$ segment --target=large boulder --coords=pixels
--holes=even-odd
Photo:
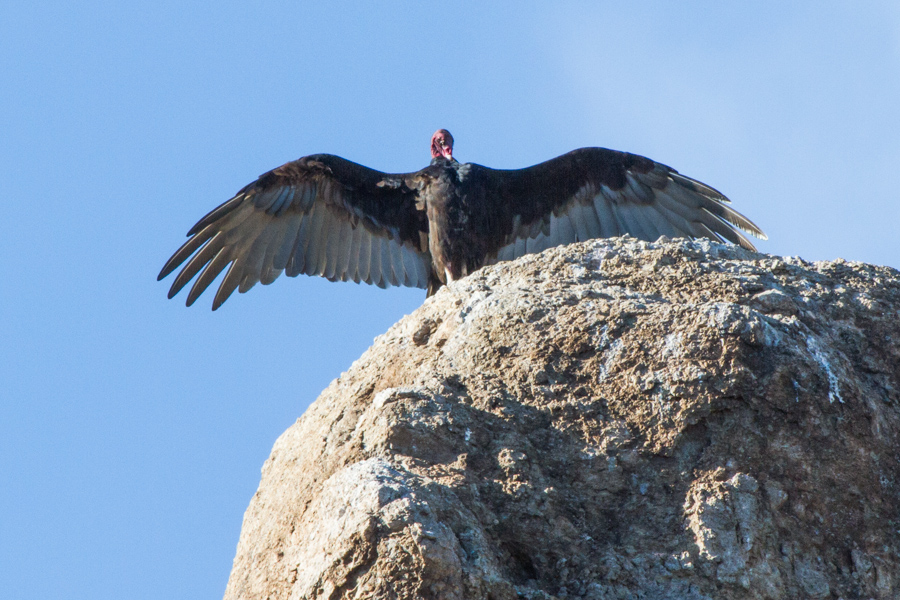
[[[261,484],[246,513],[226,599],[403,599],[626,598],[663,599],[898,598],[900,589],[900,274],[893,269],[843,261],[812,263],[751,252],[706,241],[639,242],[626,238],[576,244],[484,269],[444,289],[390,329],[279,438],[263,468]]]

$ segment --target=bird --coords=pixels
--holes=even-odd
[[[626,235],[651,242],[666,237],[708,238],[756,250],[741,231],[762,239],[768,239],[757,225],[730,207],[730,201],[718,190],[643,156],[599,147],[580,148],[525,169],[503,170],[458,161],[453,155],[454,137],[444,128],[431,136],[431,164],[414,173],[388,174],[331,154],[311,154],[268,171],[198,221],[188,232],[188,240],[167,260],[157,279],[164,279],[184,263],[168,291],[170,299],[196,277],[185,302],[189,306],[225,271],[211,306],[215,311],[237,290],[244,294],[258,282],[268,286],[284,273],[292,277],[302,274],[321,276],[329,280],[363,282],[381,287],[406,286],[425,289],[427,298],[444,285],[460,279],[483,267],[572,242]]]

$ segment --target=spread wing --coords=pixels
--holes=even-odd
[[[427,225],[424,212],[416,207],[416,191],[405,184],[410,175],[393,175],[380,172],[332,155],[313,155],[288,163],[265,174],[205,216],[188,233],[189,239],[166,263],[159,275],[161,280],[187,261],[175,279],[169,291],[170,299],[197,275],[185,302],[189,307],[223,270],[228,269],[212,301],[214,311],[237,289],[243,294],[257,283],[270,284],[283,272],[292,277],[301,273],[322,276],[332,280],[363,282],[385,287],[396,285],[426,288],[430,273],[430,259],[424,242]]]
[[[554,246],[590,239],[628,234],[647,241],[654,241],[661,236],[698,238],[706,237],[719,241],[727,241],[749,249],[756,249],[738,230],[766,240],[765,234],[751,221],[728,206],[731,202],[715,189],[678,173],[674,169],[640,156],[601,148],[583,148],[531,167],[518,170],[486,170],[487,186],[498,213],[493,225],[499,228],[498,235],[491,236],[497,245],[486,263],[509,260]]]

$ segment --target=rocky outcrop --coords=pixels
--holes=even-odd
[[[226,599],[376,598],[507,599],[520,598],[655,599],[900,598],[900,274],[892,269],[842,261],[814,263],[765,255],[703,241],[637,242],[627,238],[583,243],[485,269],[443,290],[388,331],[281,436],[263,468],[261,485],[247,510]]]

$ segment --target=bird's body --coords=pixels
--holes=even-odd
[[[464,164],[437,157],[432,165],[425,169],[422,192],[429,228],[429,250],[433,267],[433,289],[465,276],[480,267],[489,249],[484,242],[492,232],[491,215],[485,203],[477,201],[486,195],[486,184],[481,171],[476,165]]]
[[[188,306],[227,268],[212,305],[215,310],[236,289],[243,293],[259,282],[272,283],[281,273],[319,275],[329,279],[426,288],[429,296],[442,286],[487,265],[562,244],[624,234],[651,241],[661,236],[709,237],[754,248],[734,227],[765,238],[753,223],[727,206],[728,200],[717,191],[648,158],[601,148],[583,148],[526,169],[497,170],[471,163],[458,163],[452,156],[453,138],[443,129],[432,137],[432,162],[416,173],[386,174],[329,154],[310,155],[268,172],[200,220],[188,233],[190,238],[168,261],[159,275],[160,280],[188,260],[170,288],[170,298],[199,273],[187,299]]]

